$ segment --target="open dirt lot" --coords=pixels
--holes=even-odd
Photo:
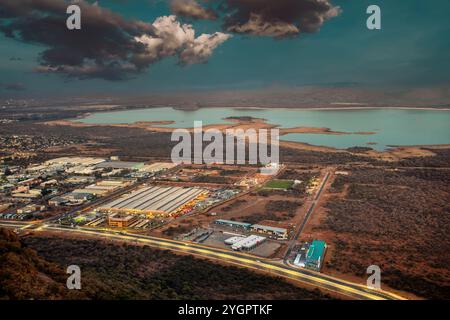
[[[450,171],[439,168],[416,168],[394,169],[366,167],[360,167],[349,170],[351,175],[336,177],[328,193],[323,196],[323,200],[302,236],[309,238],[319,238],[325,240],[329,245],[326,261],[323,271],[331,274],[356,278],[362,283],[367,276],[366,271],[367,267],[374,264],[380,266],[382,273],[382,284],[396,289],[414,293],[423,298],[449,298],[450,276],[448,268],[450,241],[449,203],[450,191],[448,183]]]

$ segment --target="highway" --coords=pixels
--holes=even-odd
[[[267,273],[297,282],[320,288],[346,296],[352,299],[375,300],[401,300],[405,298],[389,292],[371,289],[365,286],[343,280],[314,271],[292,267],[287,263],[286,259],[297,239],[301,233],[314,209],[317,202],[330,175],[328,172],[307,212],[303,222],[289,246],[288,252],[283,261],[276,261],[255,256],[241,252],[206,246],[202,244],[128,233],[99,228],[75,227],[67,227],[52,223],[62,218],[74,214],[78,211],[85,211],[131,190],[143,182],[138,182],[106,197],[84,206],[72,210],[62,215],[33,224],[15,221],[14,222],[0,221],[0,227],[13,228],[19,230],[32,229],[33,232],[40,232],[69,233],[104,239],[144,244],[156,248],[187,254],[191,254],[199,257],[211,259],[224,263],[261,271]]]
[[[375,290],[359,284],[353,283],[309,270],[293,268],[280,262],[273,261],[244,253],[231,251],[224,249],[210,247],[200,244],[173,240],[154,237],[100,229],[62,227],[43,224],[32,232],[40,232],[42,231],[49,232],[84,235],[90,237],[144,244],[155,248],[169,250],[176,252],[195,255],[200,257],[217,260],[223,263],[237,265],[243,267],[257,270],[305,284],[320,288],[344,295],[352,299],[375,300],[401,300],[403,298],[395,294],[380,290]],[[2,222],[0,226],[11,227],[16,227],[16,224],[6,224]]]

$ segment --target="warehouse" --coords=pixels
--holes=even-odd
[[[173,214],[178,212],[188,206],[193,206],[195,201],[205,196],[207,193],[206,189],[197,188],[166,187],[150,186],[136,190],[98,208],[99,211],[108,212],[121,212],[141,214]]]
[[[274,235],[280,238],[287,238],[287,229],[263,225],[255,224],[251,226],[251,230],[255,232],[269,234]]]
[[[241,239],[237,241],[231,245],[231,248],[236,251],[245,250],[249,250],[253,249],[266,240],[266,238],[264,237],[259,236],[255,235],[252,235]]]
[[[162,163],[158,162],[156,163],[150,164],[142,166],[139,170],[139,171],[144,172],[154,173],[171,169],[177,165],[173,163]]]
[[[232,245],[244,239],[245,239],[245,237],[239,236],[235,236],[228,238],[224,240],[224,243],[228,245]]]
[[[251,225],[250,223],[246,223],[235,221],[230,220],[218,219],[219,220],[215,220],[215,224],[223,225],[234,228],[239,228],[248,229],[252,226]]]
[[[128,185],[134,181],[130,180],[103,180],[85,187],[86,188],[80,189],[76,189],[72,192],[75,193],[88,193],[97,196],[102,196],[117,190],[118,189],[128,186]]]
[[[109,169],[119,169],[138,170],[145,165],[141,162],[136,162],[116,161],[105,161],[95,166],[96,168]]]
[[[325,242],[320,240],[314,240],[310,246],[307,253],[306,260],[306,267],[313,270],[320,271],[323,261],[325,253],[327,247]]]
[[[55,165],[53,164],[66,166],[69,165],[73,165],[90,166],[97,165],[105,161],[105,159],[98,158],[82,157],[60,157],[62,158],[58,158],[46,161],[44,164],[48,166],[49,165]]]
[[[137,221],[137,220],[136,216],[130,215],[121,215],[116,213],[109,216],[108,217],[108,225],[111,227],[125,228],[129,226],[133,223]]]

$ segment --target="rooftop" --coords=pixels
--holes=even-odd
[[[275,232],[280,233],[286,233],[287,231],[287,229],[283,228],[269,226],[263,225],[255,224],[251,226],[253,227],[251,228],[257,229],[261,229]]]
[[[136,162],[116,161],[106,161],[101,163],[100,163],[95,166],[97,168],[104,168],[123,169],[137,169],[141,168],[144,164],[144,163],[140,162]]]
[[[109,216],[109,220],[112,221],[129,221],[135,218],[135,217],[131,215],[113,214]]]
[[[239,225],[247,227],[251,226],[251,224],[249,223],[240,222],[236,221],[220,219],[215,220],[216,223],[230,224]]]
[[[313,241],[309,248],[307,255],[307,259],[309,260],[313,260],[317,261],[320,260],[326,248],[326,244],[324,241],[320,240],[313,240]]]

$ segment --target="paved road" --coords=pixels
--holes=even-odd
[[[173,240],[141,235],[137,235],[128,233],[86,228],[72,228],[57,226],[45,225],[45,224],[33,231],[38,232],[42,231],[60,233],[69,233],[88,236],[97,238],[122,241],[145,244],[152,247],[190,254],[202,257],[221,261],[223,263],[236,265],[247,268],[258,270],[305,284],[324,289],[347,296],[353,299],[384,300],[394,300],[403,299],[402,297],[385,291],[369,289],[365,286],[358,284],[349,282],[313,271],[302,269],[296,269],[282,263],[261,258],[244,253],[231,251],[224,249],[210,247],[200,244]],[[0,226],[7,226],[11,227],[11,225],[0,223]]]
[[[289,246],[284,257],[284,263],[286,263],[287,264],[289,256],[291,253],[298,239],[303,231],[305,227],[319,200],[325,186],[330,176],[331,175],[328,171],[324,179],[309,208],[297,232],[291,240],[289,244]]]
[[[232,264],[273,274],[281,277],[342,294],[354,299],[387,300],[394,300],[403,299],[402,297],[385,291],[369,289],[365,286],[336,278],[320,273],[309,270],[293,268],[284,261],[275,261],[258,257],[240,252],[236,252],[225,249],[210,247],[200,244],[127,233],[101,229],[87,228],[80,227],[74,228],[50,224],[57,219],[50,219],[45,222],[31,224],[24,222],[9,222],[1,221],[0,226],[11,228],[26,229],[32,227],[34,232],[42,231],[60,233],[70,233],[99,238],[145,244],[156,248],[165,249],[177,252],[187,253],[220,261],[224,263]],[[328,172],[320,188],[313,201],[301,226],[294,239],[298,238],[312,213],[317,202],[329,177]],[[96,206],[118,195],[119,194],[113,194],[83,208],[79,207],[65,214],[66,216],[80,210],[86,210],[94,205]],[[135,187],[135,185],[122,189],[119,193],[124,193]]]

